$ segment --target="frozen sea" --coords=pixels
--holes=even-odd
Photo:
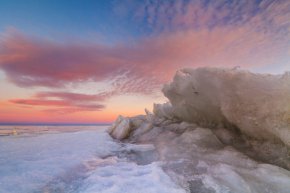
[[[161,129],[157,127],[142,137],[151,136],[160,136],[155,140],[150,140],[150,143],[130,143],[126,141],[122,142],[113,139],[106,131],[109,126],[0,126],[0,193],[288,193],[290,189],[290,172],[277,166],[254,161],[232,147],[222,145],[209,128],[194,128],[188,129],[182,134],[173,132],[172,127],[177,127],[180,131],[186,124],[174,124],[163,128],[161,134],[155,133]]]
[[[159,162],[152,162],[145,164],[139,164],[126,158],[126,156],[117,156],[126,148],[124,144],[114,141],[105,131],[108,126],[0,126],[0,193],[96,193],[183,193],[185,191],[173,182],[169,176],[162,170]]]

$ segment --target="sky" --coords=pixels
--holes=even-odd
[[[279,74],[290,70],[290,0],[174,0],[97,0],[0,0],[0,123],[42,123],[110,123],[120,114],[127,116],[131,116],[144,113],[144,107],[152,111],[153,103],[166,103],[166,99],[161,92],[162,86],[171,80],[177,69],[188,68],[207,67],[238,68],[258,73]]]

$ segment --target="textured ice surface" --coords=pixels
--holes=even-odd
[[[235,149],[229,146],[226,146],[221,143],[210,129],[201,128],[189,129],[181,135],[177,135],[175,136],[166,132],[160,135],[156,141],[156,145],[163,160],[167,162],[166,169],[182,176],[183,176],[183,181],[190,182],[198,181],[202,182],[199,187],[205,187],[220,193],[229,192],[241,193],[248,192],[253,192],[257,193],[264,192],[281,193],[288,192],[290,188],[290,172],[284,169],[272,165],[259,163],[251,159]]]
[[[290,189],[290,172],[277,166],[258,162],[229,145],[223,143],[216,135],[212,129],[199,127],[196,125],[188,123],[168,123],[167,121],[166,125],[160,124],[154,127],[149,131],[138,136],[133,135],[126,141],[130,141],[142,144],[139,151],[147,151],[151,149],[152,145],[145,145],[142,143],[153,143],[158,154],[157,158],[163,164],[162,167],[176,182],[188,192],[193,193],[197,192],[216,193],[259,193],[263,192],[272,193],[287,193]],[[130,145],[131,147],[126,150],[134,150],[134,146]],[[138,129],[135,128],[136,133]]]
[[[152,163],[153,159],[149,159],[155,149],[153,145],[137,145],[123,144],[113,141],[103,127],[96,130],[67,132],[39,133],[35,134],[35,132],[23,134],[16,136],[8,136],[0,137],[0,193],[105,193],[131,193],[135,192],[146,193],[184,193],[185,191],[176,185],[157,163]],[[142,165],[138,165],[134,162],[144,163]]]
[[[188,192],[194,193],[287,193],[290,189],[290,148],[290,74],[286,73],[282,75],[271,75],[255,74],[250,72],[228,69],[201,68],[197,69],[184,69],[177,72],[172,82],[164,86],[163,93],[170,101],[164,104],[155,104],[152,114],[146,110],[146,115],[129,118],[125,118],[128,128],[113,132],[118,133],[126,132],[126,137],[116,139],[121,139],[125,142],[140,144],[154,144],[159,159],[163,164],[163,169],[181,186]],[[114,129],[120,125],[117,120]],[[108,132],[113,136],[112,131]]]
[[[169,176],[159,167],[157,163],[154,163],[146,165],[136,165],[135,163],[125,162],[118,162],[118,163],[110,165],[104,167],[100,167],[94,171],[89,177],[84,180],[84,185],[80,188],[80,192],[87,193],[185,193],[185,191],[173,183]]]
[[[245,71],[210,68],[200,68],[198,69],[184,69],[177,72],[172,83],[165,85],[163,89],[164,94],[170,100],[173,109],[168,112],[182,120],[201,124],[210,127],[222,124],[232,124],[239,128],[242,133],[255,138],[276,141],[280,140],[290,147],[290,72],[283,75],[270,75],[256,74]],[[166,104],[163,111],[168,111],[168,105]]]
[[[98,133],[95,131],[85,131],[83,132],[61,133],[54,134],[9,136],[0,138],[0,192],[20,193],[33,192],[33,190],[38,190],[47,183],[54,180],[55,177],[62,174],[80,164],[84,160],[89,160],[94,158],[97,156],[104,156],[110,154],[110,152],[119,147],[111,141],[109,136],[104,133]]]

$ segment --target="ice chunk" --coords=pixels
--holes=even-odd
[[[119,125],[123,118],[123,116],[119,115],[115,121],[114,121],[110,127],[108,127],[107,132],[110,134],[114,131],[117,126]]]
[[[289,193],[290,185],[289,181],[290,177],[289,172],[285,171],[277,167],[265,164],[261,164],[251,170],[247,168],[236,168],[226,164],[219,164],[212,166],[208,166],[208,173],[202,176],[202,180],[205,185],[214,189],[218,193],[230,192],[241,193],[254,193],[269,192]]]
[[[120,115],[113,125],[108,129],[108,131],[111,135],[113,137],[120,140],[125,138],[129,135],[131,130],[130,119],[128,118],[126,118]]]
[[[133,137],[136,137],[141,135],[151,130],[153,127],[152,123],[144,122],[146,123],[144,123],[134,132]]]
[[[125,147],[126,150],[129,151],[150,151],[155,150],[155,148],[153,144],[142,144],[138,145],[134,144],[126,144]]]
[[[153,109],[154,115],[160,118],[171,119],[175,118],[174,117],[173,110],[171,105],[168,101],[167,103],[161,104],[155,104],[153,105]]]
[[[211,68],[200,68],[196,69],[184,69],[177,72],[172,83],[165,85],[163,89],[164,94],[170,101],[172,105],[172,110],[165,110],[172,113],[181,120],[197,123],[201,125],[212,127],[217,126],[221,124],[225,125],[232,124],[239,128],[244,133],[249,136],[259,139],[264,139],[274,141],[281,141],[290,147],[290,79],[288,75],[270,75],[256,74],[246,71]],[[166,106],[157,108],[158,115],[162,114],[160,109],[168,109],[168,103]]]
[[[210,129],[202,128],[197,128],[197,129],[186,131],[181,136],[170,137],[169,135],[158,138],[157,149],[159,149],[160,156],[167,164],[163,167],[173,175],[181,175],[183,180],[184,181],[188,182],[189,189],[194,189],[193,185],[197,186],[196,189],[212,192],[223,193],[227,192],[244,193],[248,192],[255,193],[265,192],[286,193],[290,187],[290,172],[279,167],[267,164],[260,164],[246,156],[242,153],[231,147],[225,146],[218,141]]]

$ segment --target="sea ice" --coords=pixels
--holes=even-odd
[[[169,100],[166,104],[154,104],[153,115],[146,110],[146,115],[126,118],[128,123],[137,122],[139,124],[129,124],[130,128],[114,131],[114,133],[125,132],[124,138],[115,137],[125,142],[140,144],[154,144],[159,160],[163,163],[162,167],[176,183],[183,187],[187,192],[194,193],[200,192],[213,193],[285,193],[290,191],[290,161],[289,157],[290,147],[290,76],[288,72],[282,75],[257,74],[246,71],[233,69],[199,68],[197,69],[184,69],[177,72],[172,82],[165,85],[162,91]],[[121,125],[117,120],[114,129]],[[114,138],[113,133],[109,132]]]
[[[103,127],[98,129],[88,131],[86,130],[70,132],[36,133],[21,134],[17,136],[6,136],[0,138],[0,193],[58,193],[62,192],[73,193],[158,193],[185,193],[185,190],[173,182],[169,176],[161,169],[160,163],[156,162],[157,158],[154,153],[155,149],[154,145],[150,144],[139,145],[118,143],[110,137]]]

